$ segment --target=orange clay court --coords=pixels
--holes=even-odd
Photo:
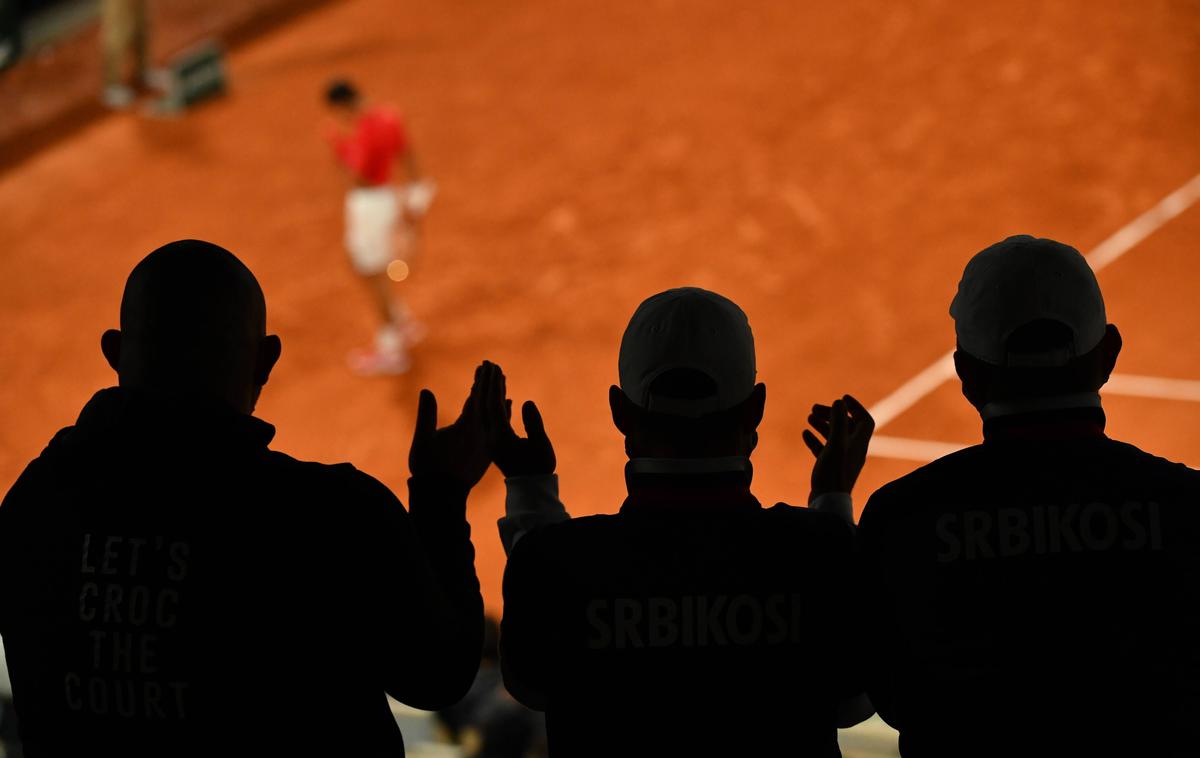
[[[767,1],[512,2],[347,0],[318,7],[232,51],[230,95],[170,120],[151,120],[129,113],[105,116],[0,173],[0,478],[6,488],[58,427],[68,425],[93,391],[116,381],[98,351],[99,334],[116,321],[123,281],[133,264],[154,247],[181,236],[209,239],[234,250],[258,274],[268,296],[269,328],[283,338],[284,354],[257,412],[278,427],[275,447],[301,458],[355,463],[406,498],[406,458],[419,388],[435,390],[447,423],[465,396],[475,364],[486,357],[504,366],[514,400],[537,399],[559,455],[563,498],[573,514],[616,511],[623,499],[623,445],[608,416],[605,389],[616,380],[617,341],[637,302],[658,290],[687,283],[719,290],[745,307],[758,340],[760,378],[769,389],[754,482],[760,500],[805,503],[811,459],[799,436],[810,405],[852,392],[878,414],[880,435],[855,495],[858,509],[876,487],[950,448],[979,439],[979,419],[961,397],[943,358],[954,343],[948,305],[965,260],[986,245],[1016,231],[1054,237],[1094,253],[1112,319],[1127,343],[1107,404],[1111,434],[1169,458],[1200,466],[1200,178],[1200,2],[866,2],[781,3]],[[335,74],[355,78],[369,97],[396,104],[407,116],[421,165],[441,189],[427,220],[424,252],[401,289],[428,332],[402,378],[361,379],[346,370],[345,354],[371,336],[373,312],[341,249],[343,179],[320,138],[323,86]],[[497,612],[504,559],[494,525],[503,508],[503,483],[493,471],[471,495],[470,514],[486,602]]]

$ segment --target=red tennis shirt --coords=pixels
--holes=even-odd
[[[374,186],[387,184],[390,180],[395,159],[408,149],[408,140],[399,114],[385,107],[377,106],[364,111],[349,134],[340,133],[331,135],[329,139],[337,157],[365,185]]]

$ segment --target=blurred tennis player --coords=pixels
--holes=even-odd
[[[420,337],[423,330],[412,318],[392,282],[405,280],[419,241],[419,223],[433,199],[435,185],[422,179],[401,116],[392,108],[366,102],[352,82],[337,79],[329,84],[324,98],[337,119],[326,128],[326,138],[352,181],[345,200],[345,244],[353,269],[362,277],[382,322],[371,348],[354,350],[348,359],[354,372],[365,375],[404,373],[410,365],[409,346]],[[406,179],[400,187],[393,183],[398,164]]]

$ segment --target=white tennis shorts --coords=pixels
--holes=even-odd
[[[395,188],[388,186],[354,188],[347,193],[345,204],[345,245],[354,269],[360,274],[368,276],[384,272],[395,257],[394,239],[400,219],[397,194]]]

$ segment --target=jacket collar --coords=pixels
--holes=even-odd
[[[985,405],[979,410],[984,421],[1002,417],[1072,409],[1093,408],[1098,409],[1102,407],[1099,394],[1094,391],[1064,395],[1030,398],[1001,402],[992,402]]]
[[[1098,406],[1092,407],[1069,407],[1019,413],[993,417],[984,421],[983,430],[985,444],[1010,441],[1052,441],[1091,438],[1107,438],[1104,433],[1106,418],[1103,409]]]
[[[634,458],[624,468],[629,493],[621,509],[622,513],[726,511],[730,509],[760,509],[760,504],[750,491],[753,469],[748,457],[735,456],[719,458],[689,459]]]
[[[99,438],[121,438],[148,446],[204,446],[212,441],[219,441],[223,449],[265,449],[273,438],[276,429],[267,422],[239,412],[217,400],[201,396],[164,393],[118,387],[112,387],[98,391],[82,410],[71,435],[82,441]]]

